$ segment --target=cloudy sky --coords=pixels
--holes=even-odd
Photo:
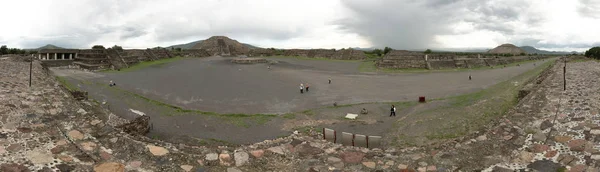
[[[600,0],[246,0],[43,0],[0,0],[2,21],[0,28],[0,44],[22,48],[33,48],[49,44],[72,48],[87,48],[97,44],[108,46],[117,44],[127,48],[143,48],[178,44],[205,39],[214,35],[224,35],[242,42],[262,47],[299,48],[391,47],[395,49],[414,49],[491,48],[503,43],[512,43],[516,45],[529,45],[548,50],[585,50],[590,47],[600,45]]]

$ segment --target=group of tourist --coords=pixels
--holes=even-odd
[[[306,85],[305,85],[301,83],[299,89],[300,87],[300,93],[303,94],[305,92],[309,92],[309,86],[307,82]],[[331,84],[332,81],[330,77],[328,80],[329,85],[330,84]]]
[[[303,94],[305,89],[307,93],[309,90],[309,86],[307,82],[306,85],[305,85],[301,83],[300,86],[300,93]]]

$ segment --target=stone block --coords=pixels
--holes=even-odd
[[[354,146],[353,142],[354,138],[354,135],[352,133],[342,132],[342,144],[345,146]]]
[[[368,143],[367,142],[367,136],[358,134],[355,134],[354,141],[354,146],[360,147],[364,147],[366,148]]]
[[[381,144],[381,141],[382,137],[380,136],[368,136],[368,148],[380,148]]]
[[[324,130],[324,139],[328,141],[333,142],[335,143],[336,141],[336,135],[335,130],[326,128],[322,129]]]

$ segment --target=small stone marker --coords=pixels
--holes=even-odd
[[[324,128],[324,139],[328,141],[333,142],[334,142],[335,144],[336,140],[335,130],[330,129],[326,128]]]
[[[358,114],[353,114],[349,113],[344,117],[347,119],[352,119],[353,120],[357,118],[358,116]]]

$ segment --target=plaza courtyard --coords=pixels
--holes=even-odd
[[[142,113],[150,116],[153,129],[148,136],[156,138],[186,142],[197,139],[235,144],[246,144],[279,137],[307,127],[324,127],[346,132],[371,135],[390,135],[397,129],[395,123],[409,115],[447,105],[448,101],[431,101],[425,104],[415,104],[419,96],[424,96],[429,100],[437,100],[480,91],[529,71],[541,65],[542,61],[475,70],[464,69],[446,72],[427,71],[407,72],[366,72],[360,68],[367,61],[349,61],[278,57],[266,58],[272,62],[270,69],[268,63],[256,64],[235,64],[230,62],[232,58],[224,57],[209,57],[207,58],[183,58],[169,63],[154,65],[131,71],[89,72],[73,69],[52,69],[55,74],[63,79],[74,89],[88,91],[93,99],[103,104],[114,113],[126,119],[134,119]],[[359,114],[362,108],[368,109],[369,114],[359,116],[358,120],[346,120],[342,118],[348,113]],[[399,108],[397,117],[389,117],[389,107],[393,104]],[[310,85],[310,91],[300,94],[299,87],[301,83]],[[116,83],[116,87],[109,87],[110,80]],[[332,83],[327,83],[331,77]],[[332,107],[335,102],[338,106]],[[469,80],[469,74],[473,79]]]

